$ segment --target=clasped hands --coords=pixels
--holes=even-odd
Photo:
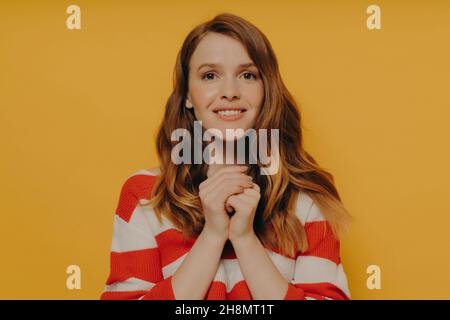
[[[205,224],[204,228],[212,235],[226,241],[228,239],[233,242],[255,236],[253,227],[253,223],[260,196],[260,189],[258,185],[252,181],[252,178],[246,174],[248,166],[234,165],[220,168],[213,175],[202,182],[199,186],[199,195],[202,205],[205,218]],[[235,213],[230,217],[229,213],[233,213],[233,209]]]

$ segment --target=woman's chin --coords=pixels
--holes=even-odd
[[[236,141],[240,139],[245,136],[246,132],[250,129],[238,128],[228,128],[226,129],[220,129],[224,141]],[[227,133],[227,129],[228,131],[228,136]]]

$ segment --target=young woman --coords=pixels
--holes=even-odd
[[[342,203],[331,174],[319,167],[317,163],[303,148],[300,114],[293,98],[281,80],[276,57],[268,40],[259,29],[244,19],[231,14],[220,14],[213,19],[196,27],[188,34],[178,55],[175,70],[174,89],[167,103],[163,122],[158,132],[157,145],[160,167],[153,170],[138,170],[124,182],[115,216],[111,255],[111,271],[100,299],[349,299],[350,295],[340,256],[340,236],[346,228],[350,217]],[[201,121],[202,130],[215,129],[225,134],[226,129],[279,129],[279,160],[275,174],[261,174],[261,163],[243,165],[212,163],[175,163],[172,150],[180,141],[173,141],[173,132],[177,129],[185,129],[194,136],[194,121]]]

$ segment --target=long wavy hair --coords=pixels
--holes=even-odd
[[[335,237],[339,238],[346,229],[351,217],[342,202],[335,186],[333,176],[318,165],[311,155],[304,150],[301,126],[301,118],[296,102],[285,86],[281,78],[277,60],[271,45],[265,35],[255,26],[246,20],[230,13],[222,13],[210,20],[195,27],[187,36],[177,56],[174,72],[173,90],[166,104],[164,118],[158,131],[156,144],[160,166],[160,172],[152,189],[149,203],[153,208],[159,221],[163,215],[181,231],[185,239],[198,236],[203,228],[205,221],[199,196],[199,184],[206,179],[207,164],[175,164],[171,159],[172,148],[179,142],[170,140],[174,129],[185,128],[193,135],[195,116],[193,110],[185,107],[188,89],[189,61],[198,44],[207,33],[214,32],[229,36],[241,42],[260,72],[264,87],[264,102],[254,128],[257,132],[261,128],[267,129],[279,128],[279,171],[273,175],[260,175],[259,164],[252,164],[248,173],[260,187],[261,195],[254,219],[254,231],[264,246],[293,257],[298,251],[305,252],[308,246],[305,230],[296,213],[296,201],[300,191],[309,195],[320,209],[332,230]]]

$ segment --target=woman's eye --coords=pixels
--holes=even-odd
[[[253,77],[255,79],[256,79],[256,75],[250,72],[246,72],[245,74],[244,72],[244,78],[246,75],[250,75],[252,77],[249,78],[251,79],[247,78],[246,79],[250,80],[253,78],[250,78]]]
[[[210,75],[214,76],[214,74],[210,72],[206,73],[202,76],[202,79],[204,79]],[[211,80],[214,79],[210,77],[208,78],[207,79],[207,80]]]

